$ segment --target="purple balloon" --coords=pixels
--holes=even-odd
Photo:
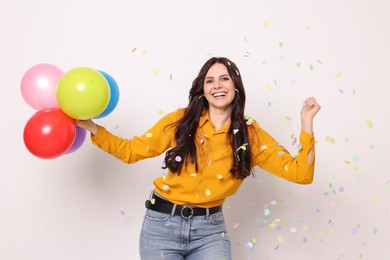
[[[66,154],[68,154],[72,153],[80,148],[84,142],[86,138],[87,131],[84,129],[78,126],[76,126],[76,130],[75,139],[71,146],[67,151]]]

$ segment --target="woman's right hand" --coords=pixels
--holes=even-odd
[[[82,128],[87,130],[93,134],[94,136],[97,132],[97,125],[90,119],[86,120],[76,120],[76,125]]]

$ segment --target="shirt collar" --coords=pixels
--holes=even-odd
[[[199,126],[200,128],[204,128],[205,125],[209,124],[211,129],[212,127],[213,129],[212,123],[209,117],[208,110],[206,109],[205,108],[202,112],[201,116],[199,120]],[[230,127],[230,123],[228,124],[227,124],[218,131],[218,133],[228,133]]]

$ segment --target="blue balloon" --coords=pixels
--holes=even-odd
[[[108,81],[110,89],[110,99],[107,105],[107,106],[103,112],[94,118],[101,118],[106,116],[112,112],[114,110],[118,103],[119,99],[119,88],[117,83],[112,76],[107,73],[103,71],[98,70],[106,79]]]

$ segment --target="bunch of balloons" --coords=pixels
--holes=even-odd
[[[42,63],[34,66],[27,70],[23,76],[21,82],[21,92],[24,99],[33,109],[37,110],[26,123],[23,134],[24,142],[28,150],[34,155],[40,158],[46,159],[50,159],[58,157],[64,154],[72,153],[81,147],[86,138],[86,130],[76,125],[76,120],[84,120],[104,117],[111,113],[117,105],[119,98],[119,89],[115,80],[107,73],[102,71],[84,67],[75,68],[65,73],[59,68],[51,64]]]

